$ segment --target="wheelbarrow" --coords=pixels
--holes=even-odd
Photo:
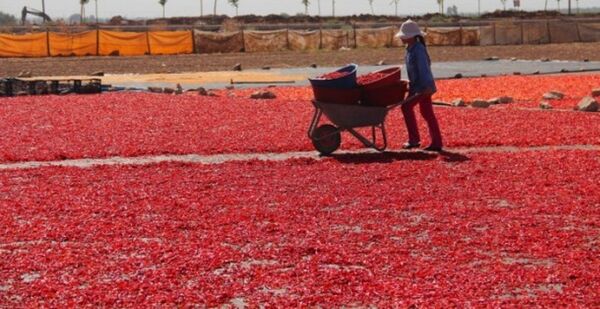
[[[374,149],[380,152],[386,151],[387,145],[387,135],[385,125],[385,120],[388,112],[398,106],[402,105],[405,101],[387,106],[375,106],[351,104],[344,104],[323,102],[312,100],[315,110],[310,124],[308,135],[317,151],[322,155],[329,155],[338,149],[341,144],[341,132],[348,132],[360,141],[366,147]],[[370,137],[364,135],[357,131],[358,128],[370,128]],[[330,120],[331,124],[319,124],[323,114]],[[379,143],[377,137],[378,130],[381,134],[381,140]]]

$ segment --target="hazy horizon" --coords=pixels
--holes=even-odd
[[[122,7],[123,0],[98,0],[98,14],[100,18],[108,18],[118,15],[128,18],[151,18],[162,17],[162,7],[158,4],[158,0],[127,0],[127,7]],[[254,14],[261,15],[286,13],[292,15],[305,12],[300,0],[257,0],[262,4],[253,6],[250,0],[240,0],[239,11],[240,15]],[[166,6],[166,17],[189,16],[200,16],[200,0],[168,0]],[[53,18],[66,18],[74,14],[79,14],[80,10],[79,1],[73,0],[46,0],[46,12]],[[422,0],[418,2],[406,0],[400,0],[398,14],[403,15],[413,15],[437,12],[439,8],[436,0]],[[349,4],[350,0],[336,0],[336,16],[372,13],[368,0],[356,0]],[[0,11],[20,17],[21,9],[25,6],[41,10],[41,0],[30,0],[16,1],[0,0]],[[459,13],[474,13],[478,11],[477,0],[445,0],[445,7],[457,5]],[[394,5],[390,4],[391,0],[374,0],[373,5],[374,13],[378,15],[394,15]],[[521,0],[521,10],[540,10],[544,8],[544,0]],[[487,12],[502,8],[501,0],[481,0],[481,12]],[[231,16],[235,16],[235,9],[227,1],[218,0],[217,13]],[[321,16],[331,16],[332,10],[332,1],[326,0],[321,0]],[[204,0],[204,15],[212,14],[214,0]],[[600,4],[598,0],[580,0],[578,5],[582,8],[589,7]],[[312,0],[309,9],[309,15],[318,15],[318,0]],[[86,7],[86,16],[95,15],[95,2],[91,0]],[[555,10],[557,6],[557,0],[548,0],[548,9]],[[560,9],[567,9],[568,0],[561,0]],[[513,8],[513,1],[508,0],[506,8]],[[573,0],[572,5],[574,11],[578,2]]]

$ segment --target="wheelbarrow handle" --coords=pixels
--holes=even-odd
[[[387,107],[388,111],[393,109],[397,107],[411,102],[421,96],[421,94],[416,94],[400,102],[390,105]]]

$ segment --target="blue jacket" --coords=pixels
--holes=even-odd
[[[405,60],[409,81],[409,95],[424,91],[425,89],[430,88],[435,92],[437,91],[433,75],[430,67],[431,63],[430,59],[427,53],[426,48],[421,42],[417,42],[408,48],[407,48]]]

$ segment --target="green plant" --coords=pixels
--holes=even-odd
[[[310,4],[310,1],[308,0],[303,0],[301,1],[305,8],[305,15],[308,15],[308,8]]]
[[[228,0],[229,4],[233,6],[235,8],[236,12],[236,17],[238,14],[239,4],[239,0]]]
[[[81,8],[80,15],[80,23],[83,23],[85,18],[85,5],[89,3],[89,0],[79,0]]]
[[[0,25],[9,25],[16,24],[17,22],[17,20],[15,16],[5,13],[0,11]]]

